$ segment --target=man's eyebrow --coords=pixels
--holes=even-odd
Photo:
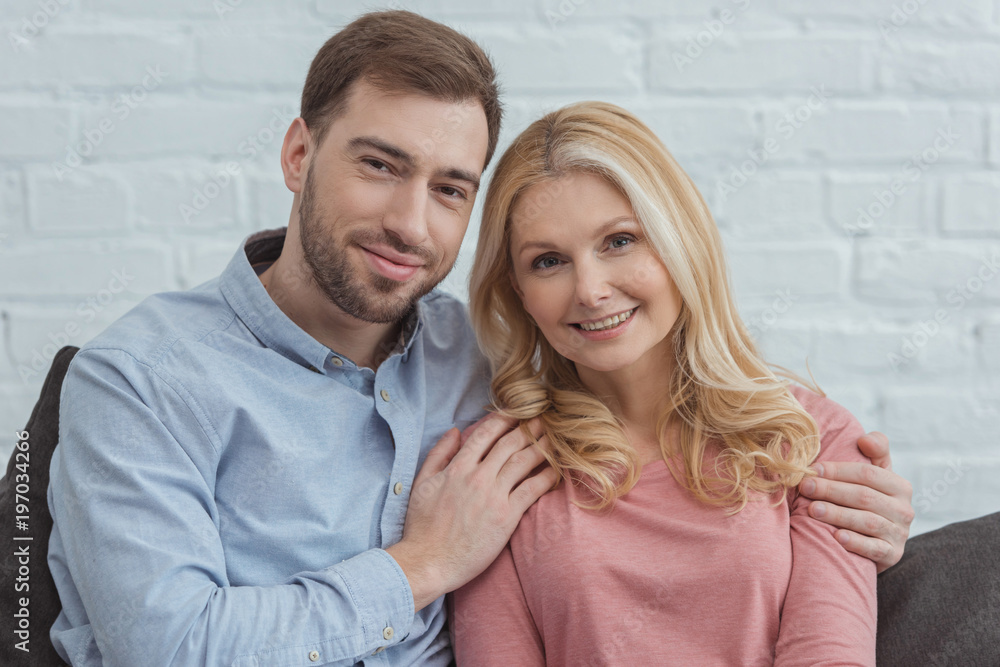
[[[416,160],[411,154],[399,147],[373,136],[359,136],[351,139],[348,144],[349,148],[354,151],[367,148],[377,150],[403,163],[408,167],[412,167],[416,164]],[[480,184],[480,178],[472,172],[461,168],[453,167],[439,171],[436,176],[467,182],[474,191],[478,191]]]
[[[348,145],[350,149],[355,150],[366,148],[372,148],[382,152],[404,163],[408,166],[412,166],[415,161],[412,155],[402,149],[376,137],[368,136],[354,137],[349,141]]]
[[[452,168],[444,171],[439,175],[456,180],[461,180],[467,182],[474,191],[478,191],[480,185],[480,181],[478,177],[468,170],[457,168]]]

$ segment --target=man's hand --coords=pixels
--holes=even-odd
[[[840,463],[828,462],[814,466],[820,477],[806,479],[799,486],[800,493],[811,499],[824,502],[813,502],[808,511],[812,517],[840,528],[836,533],[837,540],[848,550],[874,560],[880,573],[900,561],[914,515],[912,504],[912,486],[907,480],[892,472],[888,438],[880,432],[871,432],[858,439],[859,450],[871,459],[872,464],[853,462]]]
[[[535,475],[530,474],[546,460],[542,453],[520,429],[517,420],[493,414],[460,435],[457,429],[450,430],[431,451],[414,482],[401,541],[385,550],[400,564],[411,586],[417,611],[438,597],[463,585],[488,567],[506,544],[524,512],[557,481],[556,471],[547,466]],[[542,434],[540,423],[528,422],[533,435],[537,438]]]

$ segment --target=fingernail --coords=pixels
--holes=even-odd
[[[803,483],[803,490],[805,494],[810,495],[815,493],[816,489],[816,483],[812,478],[806,479]]]
[[[823,464],[819,463],[814,466],[814,469],[820,477],[824,477],[824,468]]]
[[[818,518],[826,515],[827,509],[825,503],[813,503],[813,512],[814,516]]]

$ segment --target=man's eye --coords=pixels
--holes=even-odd
[[[365,159],[365,163],[379,171],[388,171],[388,167],[382,162],[378,160],[372,159]]]
[[[444,186],[439,189],[442,193],[449,197],[455,197],[465,199],[464,193],[460,190],[456,188],[448,186]]]

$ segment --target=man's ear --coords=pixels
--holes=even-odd
[[[280,156],[281,166],[286,186],[292,192],[298,194],[302,192],[310,160],[312,159],[315,148],[311,134],[304,120],[300,117],[294,119],[288,129],[284,138]]]

